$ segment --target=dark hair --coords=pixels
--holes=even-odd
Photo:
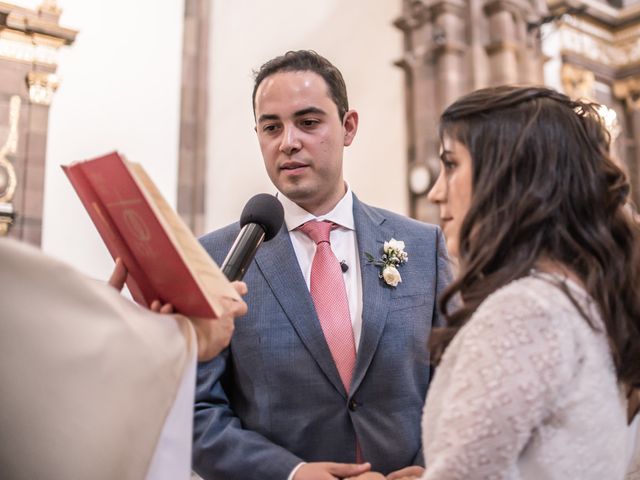
[[[461,98],[448,107],[441,116],[440,133],[460,142],[469,150],[472,160],[472,201],[460,229],[459,248],[460,272],[458,277],[445,291],[440,300],[440,306],[448,321],[448,327],[433,337],[432,345],[437,356],[478,307],[490,294],[513,280],[526,276],[539,259],[545,258],[563,264],[578,276],[598,307],[605,325],[618,378],[630,385],[640,386],[640,227],[625,206],[628,200],[629,186],[625,175],[609,157],[609,136],[596,110],[597,104],[577,101],[548,88],[503,86],[479,90]],[[456,309],[452,298],[459,298],[461,302]],[[594,329],[594,324],[581,312]]]
[[[289,51],[282,55],[270,60],[261,66],[259,70],[255,73],[254,87],[252,95],[252,103],[255,116],[255,99],[257,90],[262,81],[269,76],[277,73],[284,72],[311,71],[322,77],[327,85],[330,96],[337,107],[340,120],[342,120],[349,108],[346,87],[343,77],[339,70],[325,58],[314,51],[308,50],[300,50],[298,51]]]

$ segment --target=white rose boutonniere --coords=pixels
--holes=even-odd
[[[380,267],[379,278],[383,279],[388,286],[396,287],[402,280],[398,267],[408,261],[408,255],[404,250],[405,246],[404,242],[392,238],[391,240],[384,242],[383,251],[383,255],[378,261],[369,252],[364,252],[368,262]]]
[[[385,282],[390,286],[395,287],[402,281],[401,276],[399,272],[396,267],[390,266],[386,266],[382,271],[382,276]]]

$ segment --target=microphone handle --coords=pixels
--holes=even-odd
[[[221,269],[229,281],[241,280],[254,257],[257,250],[263,241],[265,236],[265,231],[259,224],[253,223],[248,223],[242,228],[223,263]]]

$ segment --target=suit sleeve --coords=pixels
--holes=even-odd
[[[222,383],[224,376],[229,374],[229,348],[211,361],[199,364],[195,402],[194,423],[193,468],[204,480],[242,480],[263,479],[286,480],[291,471],[303,460],[285,449],[273,443],[258,433],[243,428],[241,422],[232,409]]]
[[[203,362],[198,365],[194,415],[193,459],[193,468],[204,480],[242,480],[263,479],[286,480],[290,473],[302,460],[287,450],[275,444],[261,434],[244,428],[240,419],[233,409],[224,384],[232,378],[233,362],[231,352],[233,341],[231,347],[209,362]],[[203,246],[217,263],[221,263],[239,231],[239,224],[200,238]]]
[[[413,460],[411,465],[416,466],[420,466],[424,467],[425,465],[423,450],[422,446],[421,446]]]
[[[441,229],[437,226],[436,237],[436,273],[437,277],[436,282],[436,295],[434,305],[434,310],[432,318],[432,327],[441,327],[445,325],[445,321],[443,316],[440,311],[438,301],[443,291],[452,281],[453,277],[451,267],[451,262],[446,248],[444,236]]]

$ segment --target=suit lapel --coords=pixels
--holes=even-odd
[[[301,340],[334,387],[346,398],[346,394],[317,317],[312,299],[297,261],[286,226],[284,224],[279,234],[270,241],[262,245],[256,254],[255,260],[259,269]]]
[[[383,244],[393,236],[393,231],[384,226],[385,218],[376,211],[360,202],[354,195],[354,218],[358,248],[363,293],[362,329],[355,370],[350,391],[355,392],[360,384],[372,360],[384,328],[389,307],[391,289],[385,286],[378,276],[379,272],[379,267],[368,263],[363,252],[371,253],[376,259],[381,256]]]

